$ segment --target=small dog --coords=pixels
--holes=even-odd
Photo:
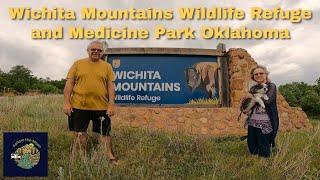
[[[258,104],[263,108],[265,108],[265,105],[262,99],[267,100],[269,99],[267,95],[266,94],[268,90],[267,85],[268,84],[257,84],[251,87],[249,92],[253,95],[253,97],[244,99],[241,104],[240,107],[240,111],[241,111],[239,116],[238,117],[238,121],[240,120],[241,116],[244,111],[247,112],[251,110],[257,104]]]

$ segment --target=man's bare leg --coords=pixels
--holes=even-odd
[[[116,158],[113,153],[112,146],[111,137],[109,136],[100,136],[100,142],[101,142],[103,146],[106,151],[106,153],[107,157],[111,160],[116,160]]]
[[[75,133],[75,138],[73,146],[73,155],[78,149],[79,151],[81,155],[81,156],[86,157],[87,153],[87,140],[88,134],[85,132],[79,132]]]

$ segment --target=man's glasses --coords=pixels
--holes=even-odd
[[[260,75],[264,75],[266,73],[261,72],[260,73],[256,73],[254,74],[255,76]]]
[[[90,50],[94,52],[96,51],[97,52],[102,52],[102,49],[98,49],[92,48]]]

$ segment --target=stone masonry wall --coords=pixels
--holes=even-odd
[[[247,51],[243,49],[231,49],[227,52],[230,58],[229,67],[231,108],[201,108],[179,107],[118,107],[116,115],[113,117],[112,122],[113,126],[122,127],[122,126],[147,128],[156,131],[161,131],[174,133],[191,134],[197,134],[213,136],[242,135],[246,133],[246,129],[243,127],[245,116],[244,114],[239,122],[237,118],[239,114],[239,103],[241,98],[247,93],[250,80],[250,70],[257,64]],[[301,129],[307,129],[311,127],[311,125],[305,113],[301,109],[290,107],[281,94],[278,93],[277,99],[280,119],[280,131],[289,131]]]

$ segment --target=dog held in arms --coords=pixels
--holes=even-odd
[[[255,105],[259,105],[263,108],[265,109],[265,105],[263,101],[263,99],[266,100],[268,100],[268,96],[266,94],[268,90],[267,85],[268,84],[257,84],[253,86],[250,89],[249,93],[253,95],[252,97],[244,99],[241,104],[240,107],[240,111],[241,111],[238,117],[238,121],[239,121],[243,112],[248,112],[253,109],[253,108]]]
[[[242,101],[240,107],[240,111],[241,111],[238,117],[238,121],[239,121],[243,112],[247,112],[252,111],[255,106],[258,105],[265,109],[265,105],[262,99],[267,100],[269,99],[267,95],[266,94],[268,90],[267,85],[268,84],[257,84],[253,86],[250,89],[249,93],[253,95],[252,97],[247,98]],[[239,139],[242,141],[246,139],[247,137],[248,136],[243,136]]]

